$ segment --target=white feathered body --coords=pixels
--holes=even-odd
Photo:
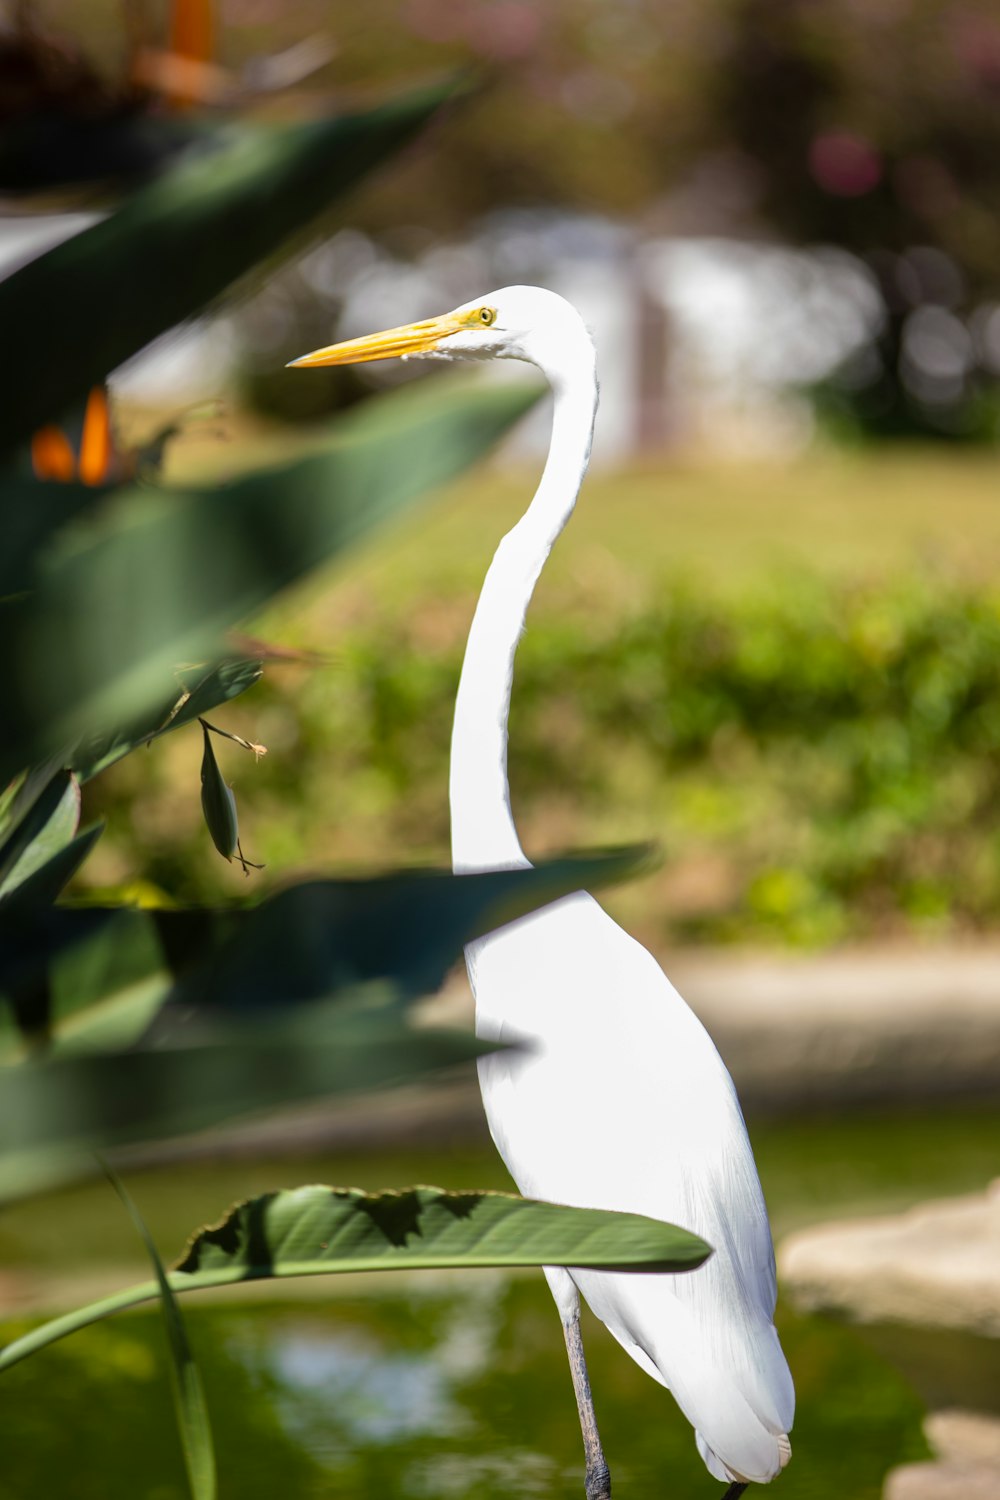
[[[576,1316],[579,1292],[643,1369],[669,1387],[694,1427],[708,1468],[719,1478],[767,1481],[786,1460],[794,1400],[791,1379],[772,1324],[775,1296],[774,1260],[766,1212],[746,1131],[731,1081],[709,1037],[649,954],[614,923],[592,898],[580,893],[490,935],[467,949],[481,1037],[524,1043],[524,1051],[487,1057],[479,1066],[491,1134],[518,1186],[527,1195],[578,1206],[637,1211],[698,1232],[715,1248],[704,1267],[681,1275],[546,1270],[566,1323]],[[453,868],[463,872],[527,866],[512,814],[507,769],[507,731],[515,655],[532,592],[549,553],[572,513],[589,458],[598,392],[594,343],[575,308],[544,288],[506,287],[454,315],[489,324],[446,340],[459,356],[526,359],[545,373],[554,394],[550,449],[539,485],[523,517],[500,542],[485,578],[471,627],[455,707],[450,778]]]
[[[500,930],[467,950],[481,1038],[521,1044],[519,1050],[486,1056],[479,1065],[484,1104],[494,1141],[522,1194],[572,1205],[638,1212],[693,1230],[714,1246],[714,1254],[699,1270],[679,1275],[569,1271],[592,1310],[644,1370],[669,1388],[696,1431],[698,1447],[715,1477],[766,1482],[788,1458],[795,1392],[773,1324],[776,1290],[772,1240],[757,1171],[732,1081],[711,1039],[650,954],[615,923],[591,897],[581,892]],[[559,1302],[559,1281],[549,1276]]]
[[[768,1481],[786,1460],[794,1400],[791,1380],[772,1323],[775,1300],[774,1262],[766,1212],[747,1135],[730,1078],[708,1036],[649,954],[582,892],[490,935],[467,949],[481,1037],[524,1044],[521,1051],[488,1056],[479,1066],[492,1137],[523,1193],[573,1205],[636,1211],[697,1231],[715,1248],[707,1264],[689,1274],[629,1274],[547,1268],[548,1280],[568,1326],[578,1315],[577,1289],[642,1368],[669,1387],[696,1430],[704,1459],[716,1477]],[[500,543],[486,576],[471,626],[455,707],[450,776],[453,868],[458,872],[526,867],[512,814],[507,771],[507,731],[515,654],[532,593],[551,549],[572,514],[589,459],[598,395],[595,346],[576,309],[542,287],[508,286],[435,318],[314,351],[293,364],[345,364],[390,357],[525,361],[544,373],[553,393],[551,444],[538,488],[522,518]]]

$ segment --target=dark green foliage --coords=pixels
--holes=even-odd
[[[316,566],[357,541],[367,531],[457,474],[498,439],[538,398],[535,387],[454,388],[437,381],[432,392],[401,392],[340,420],[313,456],[200,493],[127,486],[114,493],[114,502],[76,530],[73,546],[60,549],[39,568],[31,592],[0,614],[0,627],[12,672],[3,694],[6,731],[0,750],[0,778],[51,752],[75,759],[77,744],[122,734],[116,726],[146,719],[175,692],[177,663],[223,656],[222,633]],[[92,770],[93,751],[79,750]]]
[[[636,864],[629,856],[470,882],[442,874],[424,900],[426,875],[371,882],[362,896],[319,882],[289,888],[256,909],[140,913],[105,904],[80,909],[57,902],[101,830],[78,831],[81,780],[247,690],[260,677],[260,663],[233,656],[224,633],[287,586],[471,463],[535,401],[535,390],[440,389],[437,395],[402,393],[330,428],[301,460],[203,492],[177,492],[130,478],[100,486],[35,480],[20,465],[0,470],[0,523],[10,516],[0,573],[0,643],[5,663],[0,784],[11,783],[0,804],[0,996],[32,1058],[23,1063],[8,1024],[0,1104],[0,1193],[27,1193],[85,1169],[91,1149],[181,1131],[291,1099],[379,1085],[479,1055],[473,1037],[410,1030],[394,1003],[438,982],[470,937],[576,887],[586,872],[615,879]],[[443,85],[364,113],[273,130],[236,126],[219,132],[215,150],[179,163],[101,222],[28,265],[0,287],[7,358],[19,372],[0,417],[0,449],[22,446],[40,422],[58,418],[131,353],[205,304],[313,220],[341,193],[414,133],[456,89]],[[215,846],[228,858],[240,852],[234,805],[203,721],[203,808]],[[339,1000],[302,1018],[292,1001]]]
[[[409,870],[370,879],[302,882],[280,892],[250,912],[223,915],[230,932],[195,970],[179,979],[171,1000],[186,1016],[191,1006],[206,1007],[210,1013],[236,1012],[311,1001],[374,982],[388,983],[397,999],[409,1002],[438,989],[466,943],[574,890],[611,884],[649,868],[652,851],[643,847],[541,862],[539,867],[456,876],[441,870]],[[164,911],[154,918],[161,932],[186,921],[187,914]]]
[[[273,1018],[218,1028],[211,1041],[127,1052],[96,1051],[0,1068],[0,1132],[5,1148],[0,1164],[0,1201],[24,1197],[88,1174],[93,1168],[93,1150],[179,1136],[253,1112],[399,1084],[471,1061],[490,1049],[465,1032],[412,1028],[385,1010],[369,1017],[353,1014],[340,1018],[329,1008],[289,1023]]]
[[[540,613],[519,648],[513,695],[510,768],[515,807],[530,848],[555,798],[568,808],[566,836],[584,843],[606,835],[605,812],[619,830],[648,832],[662,841],[674,869],[711,857],[719,885],[697,910],[664,899],[645,924],[648,939],[779,939],[807,943],[892,932],[927,923],[986,928],[1000,914],[1000,594],[988,585],[930,574],[868,584],[833,583],[799,574],[733,600],[680,584],[665,588],[657,605],[623,620],[563,605],[560,619]],[[461,664],[457,647],[434,652],[394,629],[356,635],[344,643],[337,663],[289,707],[270,688],[260,710],[289,714],[295,722],[295,780],[279,761],[260,767],[259,797],[282,796],[288,834],[297,797],[302,799],[297,836],[305,844],[319,781],[339,787],[344,837],[370,838],[377,818],[385,836],[443,849],[447,838],[446,773],[452,704]],[[195,865],[180,848],[164,867],[176,881]]]
[[[36,259],[0,285],[0,321],[5,331],[5,358],[19,379],[9,383],[0,415],[0,452],[16,449],[39,425],[55,419],[134,352],[195,313],[327,209],[333,201],[411,138],[455,91],[454,84],[410,93],[369,112],[267,129],[240,124],[215,134],[213,148],[194,155],[136,194],[108,218]]]
[[[95,505],[105,492],[77,483],[42,483],[19,472],[0,469],[0,493],[4,530],[4,545],[0,552],[0,606],[30,586],[38,560],[51,545],[54,536]]]
[[[363,530],[370,517],[332,500],[304,525],[303,506],[344,478],[344,463],[364,485],[372,520],[449,472],[433,459],[373,504],[370,489],[381,478],[366,461],[362,434],[359,448],[331,472],[320,459],[237,483],[216,496],[175,495],[141,486],[38,483],[14,464],[0,471],[0,510],[5,540],[0,568],[0,640],[9,674],[4,691],[0,783],[51,756],[55,767],[78,758],[89,775],[143,735],[131,730],[145,716],[144,735],[163,727],[149,714],[178,704],[180,663],[201,659],[209,676],[221,669],[221,630]],[[412,135],[456,89],[446,84],[359,114],[271,130],[235,125],[216,133],[215,149],[179,163],[100,222],[28,264],[0,285],[0,312],[8,361],[18,372],[0,413],[0,451],[12,455],[44,422],[59,421],[119,364],[159,334],[197,312],[266,256],[285,246],[341,194]],[[283,529],[268,527],[267,516],[289,503],[299,495]],[[217,684],[208,708],[248,683]],[[468,444],[458,443],[463,464],[484,433],[482,418]]]
[[[647,862],[648,850],[634,850],[550,862],[534,869],[456,876],[446,872],[406,872],[370,881],[301,883],[249,911],[133,912],[47,908],[47,918],[105,922],[90,944],[118,949],[130,926],[159,936],[135,962],[123,995],[99,985],[101,1004],[55,1017],[53,1046],[37,1060],[0,1068],[0,1202],[87,1173],[91,1150],[198,1130],[248,1111],[403,1082],[477,1057],[490,1049],[467,1033],[409,1026],[404,1006],[439,985],[467,941],[574,890],[627,877]],[[34,949],[30,980],[50,992],[59,976]]]
[[[105,920],[104,913],[59,910],[53,905],[91,850],[102,830],[99,825],[77,835],[81,799],[78,782],[69,772],[42,765],[7,791],[0,821],[0,993],[7,996],[16,1027],[29,1044],[42,1044],[48,1040],[52,1006],[51,967],[63,950],[97,933]]]
[[[47,779],[36,777],[31,784],[24,784],[11,796],[6,815],[0,822],[0,898],[8,896],[29,876],[71,839],[77,828],[80,810],[80,794],[78,782],[68,771],[58,770]]]
[[[259,681],[263,670],[261,662],[255,659],[232,658],[221,660],[214,665],[176,671],[173,675],[170,692],[141,719],[105,734],[86,738],[77,746],[73,754],[74,771],[79,781],[85,782],[138,746],[148,744],[161,735],[177,729],[244,692]]]

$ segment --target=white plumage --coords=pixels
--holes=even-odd
[[[468,957],[477,999],[477,1032],[486,1038],[523,1041],[528,1052],[491,1055],[479,1063],[484,1103],[494,1139],[518,1186],[526,1195],[583,1206],[636,1211],[692,1229],[716,1248],[713,1257],[697,1271],[679,1276],[571,1270],[570,1277],[593,1311],[643,1369],[670,1389],[696,1432],[699,1449],[710,1471],[719,1479],[767,1482],[787,1460],[794,1403],[793,1385],[772,1323],[775,1300],[774,1257],[765,1207],[734,1087],[708,1035],[649,954],[614,922],[590,896],[570,897],[472,946]],[[574,1316],[573,1291],[550,1272],[550,1283],[564,1317]]]
[[[564,1324],[584,1435],[589,1500],[609,1496],[610,1482],[596,1430],[579,1333],[579,1292],[639,1366],[671,1390],[696,1433],[698,1447],[712,1475],[735,1484],[770,1481],[787,1461],[794,1406],[793,1385],[773,1324],[776,1288],[773,1251],[766,1210],[747,1133],[731,1080],[709,1036],[648,952],[619,927],[590,896],[580,892],[470,945],[467,957],[480,1037],[522,1043],[519,1051],[486,1056],[478,1067],[492,1138],[524,1194],[579,1206],[642,1212],[695,1231],[715,1248],[706,1265],[682,1276],[551,1268],[546,1273]],[[322,350],[296,363],[323,364],[396,356],[525,359],[545,373],[554,395],[552,440],[541,482],[524,516],[500,543],[486,577],[471,628],[456,703],[450,779],[453,866],[459,872],[527,866],[511,813],[507,773],[507,723],[515,652],[532,592],[551,547],[571,515],[588,462],[597,402],[594,347],[580,316],[564,299],[537,287],[507,287],[438,318]]]

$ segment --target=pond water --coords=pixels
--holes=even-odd
[[[540,1273],[479,1272],[317,1279],[284,1285],[282,1299],[188,1301],[187,1320],[208,1395],[219,1462],[221,1500],[301,1500],[370,1494],[382,1500],[471,1500],[485,1495],[582,1497],[580,1438],[558,1322]],[[156,1311],[131,1314],[68,1338],[0,1376],[0,1498],[8,1500],[47,1494],[92,1500],[182,1500],[186,1492],[172,1417],[160,1319]],[[774,1493],[790,1500],[877,1500],[888,1468],[925,1455],[920,1394],[957,1357],[953,1349],[879,1329],[875,1337],[781,1307],[779,1325],[799,1391],[793,1461]],[[933,1116],[759,1125],[752,1132],[778,1235],[796,1223],[902,1205],[919,1197],[983,1185],[1000,1162],[1000,1113],[937,1113]],[[167,1255],[197,1222],[215,1216],[235,1196],[311,1180],[360,1181],[371,1187],[432,1179],[454,1186],[506,1186],[502,1167],[479,1146],[458,1151],[318,1161],[188,1166],[136,1175],[129,1183]],[[721,1490],[699,1463],[690,1431],[665,1392],[642,1374],[599,1325],[585,1327],[597,1410],[619,1500],[657,1495],[711,1497]],[[146,1275],[111,1191],[95,1184],[9,1211],[0,1220],[0,1268],[63,1276],[76,1265],[82,1282],[120,1266],[122,1285]]]

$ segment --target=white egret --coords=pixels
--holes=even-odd
[[[714,1255],[697,1271],[680,1276],[549,1267],[545,1273],[562,1319],[584,1440],[587,1500],[607,1500],[611,1482],[596,1425],[579,1326],[579,1293],[641,1368],[669,1389],[695,1430],[697,1446],[712,1476],[730,1483],[729,1497],[773,1478],[789,1459],[794,1400],[792,1381],[773,1323],[777,1284],[769,1222],[747,1133],[731,1078],[708,1034],[649,953],[614,922],[590,895],[578,892],[467,947],[479,1036],[524,1045],[480,1060],[480,1082],[492,1137],[519,1188],[524,1194],[580,1206],[637,1211],[690,1228],[714,1246]],[[512,815],[507,774],[507,727],[515,652],[534,587],[551,548],[573,511],[589,459],[598,394],[594,345],[580,316],[566,300],[538,287],[506,287],[439,317],[321,349],[293,363],[309,366],[403,357],[524,360],[540,368],[555,395],[551,443],[541,482],[523,517],[500,542],[482,589],[469,636],[456,703],[450,775],[453,863],[456,872],[527,867]]]

